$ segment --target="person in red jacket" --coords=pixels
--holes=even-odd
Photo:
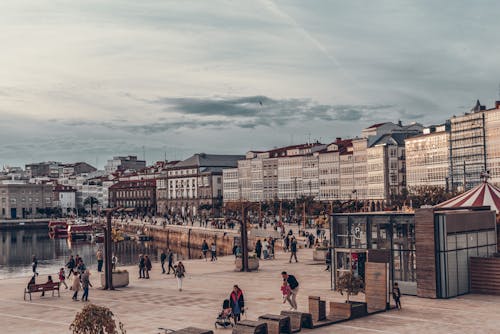
[[[244,299],[242,290],[237,286],[239,285],[234,285],[233,287],[233,291],[231,292],[229,300],[230,300],[230,306],[232,310],[234,322],[236,323],[239,321],[241,316],[244,312]]]

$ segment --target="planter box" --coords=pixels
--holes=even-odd
[[[326,255],[328,251],[327,249],[314,249],[313,252],[313,260],[316,261],[320,261],[325,262],[326,260]]]
[[[258,270],[259,266],[259,259],[257,258],[249,258],[248,261],[249,270],[251,271],[255,271]],[[241,271],[242,269],[242,258],[237,258],[235,261],[235,270],[237,271]]]
[[[129,273],[127,272],[113,272],[112,275],[113,286],[114,288],[118,288],[125,287],[129,285]],[[105,281],[105,275],[103,272],[101,275],[101,283],[102,287],[104,287],[106,282]]]
[[[367,307],[366,303],[360,302],[338,303],[340,302],[330,302],[330,311],[329,318],[348,319],[353,319],[361,317],[367,315]]]

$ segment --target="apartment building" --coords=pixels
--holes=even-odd
[[[223,169],[228,168],[234,168],[238,166],[238,160],[243,160],[245,157],[241,155],[221,155],[198,153],[185,160],[177,163],[167,169],[166,185],[167,189],[167,199],[162,198],[158,200],[158,214],[175,213],[179,213],[183,215],[197,215],[200,208],[209,208],[213,209],[222,207],[223,187]]]
[[[147,180],[120,181],[109,187],[109,206],[112,208],[120,207],[121,208],[133,208],[137,214],[156,214],[156,181],[149,179]]]
[[[427,127],[423,130],[423,134],[405,139],[407,188],[410,193],[422,186],[436,186],[445,189],[449,189],[450,161],[450,144],[449,140],[450,134],[450,125],[450,123]]]
[[[0,218],[4,219],[35,218],[43,215],[46,210],[53,208],[53,188],[52,184],[36,184],[26,183],[22,181],[2,181],[0,184]]]

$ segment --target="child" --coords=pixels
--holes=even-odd
[[[396,282],[393,287],[393,297],[396,304],[396,308],[397,306],[398,310],[401,310],[401,301],[400,303],[401,294],[400,290],[398,286],[398,283]]]
[[[68,287],[65,281],[65,275],[64,268],[60,268],[59,275],[59,277],[60,283],[64,285],[66,290],[67,288],[68,290]]]
[[[221,314],[220,312],[220,317],[226,318],[231,315],[232,311],[229,300],[224,300],[223,304],[223,308]]]
[[[291,294],[291,289],[287,281],[288,280],[283,280],[283,283],[281,287],[281,290],[283,298],[283,303],[286,303]]]

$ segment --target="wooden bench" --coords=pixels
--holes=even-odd
[[[232,334],[267,334],[268,330],[267,323],[262,321],[242,320],[243,321],[239,321],[233,329]]]
[[[292,332],[290,318],[289,316],[269,314],[266,314],[259,317],[258,319],[267,323],[268,331],[269,334],[291,334]]]
[[[322,300],[321,300],[319,296],[309,296],[309,312],[312,316],[312,320],[315,322],[322,321],[326,319],[326,301]]]
[[[282,312],[281,310],[281,315],[288,316],[290,317],[292,332],[298,332],[303,328],[312,329],[313,327],[313,323],[312,316],[310,313],[306,313],[295,311],[289,311],[283,310]]]
[[[58,291],[58,297],[60,297],[60,293],[59,290],[60,286],[60,282],[51,282],[53,283],[34,284],[24,289],[24,300],[26,300],[26,295],[29,294],[30,300],[31,301],[32,299],[31,294],[33,294],[31,293],[52,291],[52,296],[54,296],[54,291]]]
[[[174,331],[173,330],[172,334],[213,334],[213,331],[211,330],[207,330],[194,327],[189,327]]]

